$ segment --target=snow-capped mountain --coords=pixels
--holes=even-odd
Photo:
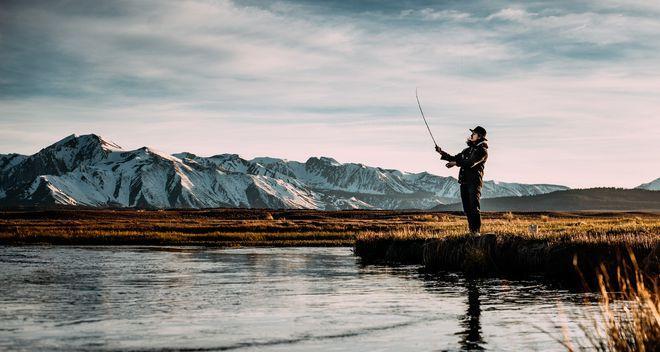
[[[145,147],[135,150],[124,150],[118,145],[93,134],[79,136],[71,135],[29,156],[14,154],[0,154],[0,206],[23,205],[31,206],[74,205],[97,207],[182,208],[235,207],[258,208],[365,209],[387,209],[430,208],[439,204],[455,202],[459,197],[459,186],[455,178],[438,176],[427,173],[410,173],[352,163],[342,164],[331,158],[313,157],[304,162],[265,157],[246,160],[235,154],[222,154],[204,158],[190,153],[167,154]],[[495,197],[533,195],[568,189],[564,186],[539,184],[535,185],[486,181],[483,190],[484,198]]]
[[[658,178],[648,183],[645,183],[638,186],[637,189],[642,189],[656,191],[660,190],[660,178]]]

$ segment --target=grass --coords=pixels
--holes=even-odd
[[[592,341],[602,341],[596,345],[601,351],[660,351],[660,296],[658,292],[658,285],[657,276],[645,280],[640,277],[642,275],[636,267],[632,278],[627,275],[618,274],[616,278],[611,278],[605,269],[598,277],[600,293],[601,293],[600,312],[601,317],[598,321],[603,322],[603,329],[594,329],[593,332],[604,331],[604,335],[593,334]],[[613,309],[612,303],[616,298],[625,301],[625,308],[618,311]],[[651,281],[651,285],[644,284]]]
[[[0,211],[0,244],[26,244],[35,243],[68,244],[161,244],[269,245],[275,243],[283,245],[316,244],[322,245],[351,246],[356,242],[372,238],[425,239],[466,235],[466,220],[460,213],[382,211],[249,210],[242,209],[214,209],[210,210],[178,210],[156,211],[124,210],[94,210]],[[570,238],[574,241],[622,241],[627,242],[656,241],[660,232],[660,214],[628,213],[485,213],[484,218],[484,232],[530,239]],[[537,234],[531,234],[528,227],[533,224],[538,226]]]
[[[215,210],[183,211],[130,211],[92,210],[10,211],[0,212],[0,244],[67,244],[162,245],[269,246],[352,246],[357,233],[369,230],[382,230],[395,226],[406,226],[418,222],[408,215],[398,219],[390,214],[375,212],[371,214],[334,212],[330,213],[306,211],[276,211],[219,209]]]
[[[602,266],[597,274],[597,289],[599,293],[598,312],[590,316],[585,317],[587,321],[591,321],[591,325],[578,325],[586,338],[575,339],[566,334],[560,342],[565,346],[568,351],[589,350],[608,352],[660,351],[660,295],[658,289],[659,279],[658,275],[648,276],[640,269],[637,259],[633,253],[629,252],[619,263],[615,272],[616,276],[611,276],[606,267]]]
[[[658,253],[660,242],[660,218],[656,215],[624,214],[505,214],[491,214],[484,222],[484,230],[489,233],[475,238],[466,233],[462,219],[451,219],[432,226],[416,227],[379,232],[365,232],[356,237],[355,252],[366,262],[421,264],[428,270],[456,270],[475,275],[524,276],[539,274],[566,282],[578,283],[582,280],[574,269],[575,262],[583,274],[594,281],[602,262],[610,274],[616,270],[614,263],[630,249],[639,259],[642,272],[659,273]]]

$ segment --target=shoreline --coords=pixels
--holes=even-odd
[[[579,212],[573,213],[495,213],[487,212],[483,214],[485,234],[477,238],[466,236],[466,221],[460,213],[452,212],[359,210],[340,211],[242,209],[170,210],[159,211],[59,209],[55,210],[0,210],[0,246],[25,245],[52,245],[93,246],[97,245],[130,246],[189,246],[227,248],[248,247],[354,247],[354,253],[366,263],[401,264],[419,264],[431,271],[459,271],[476,275],[525,276],[538,274],[566,281],[577,281],[573,259],[577,254],[580,271],[587,277],[593,277],[601,261],[609,265],[621,261],[630,248],[638,260],[641,269],[654,275],[659,273],[660,213]],[[532,232],[530,225],[538,229]]]
[[[638,268],[639,272],[651,278],[656,277],[660,274],[660,264],[658,260],[660,249],[658,240],[645,244],[624,241],[607,243],[573,241],[568,238],[547,240],[503,235],[483,234],[477,237],[468,236],[458,236],[430,239],[401,239],[382,237],[370,237],[360,238],[356,241],[355,252],[365,263],[392,265],[421,265],[427,272],[457,271],[471,277],[497,277],[517,279],[537,276],[575,286],[597,287],[597,275],[606,273],[611,277],[616,277],[618,268]]]

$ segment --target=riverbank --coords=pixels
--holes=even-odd
[[[469,275],[482,276],[521,277],[537,275],[573,284],[588,284],[595,287],[598,272],[605,272],[616,278],[618,268],[637,266],[641,273],[654,277],[660,274],[660,265],[658,257],[660,250],[660,222],[657,216],[644,216],[625,214],[618,216],[587,216],[575,213],[571,219],[565,214],[554,218],[543,213],[537,216],[506,213],[499,218],[492,219],[483,227],[490,233],[474,236],[450,228],[434,233],[418,229],[408,229],[360,234],[356,239],[355,252],[366,263],[405,264],[416,264],[424,266],[427,271],[460,271]]]
[[[83,245],[87,244],[138,245],[142,244],[173,245],[189,245],[212,244],[220,246],[288,245],[298,246],[304,243],[311,245],[353,246],[358,238],[408,238],[412,232],[419,240],[464,235],[466,231],[465,217],[459,212],[387,211],[353,210],[349,211],[230,209],[190,210],[162,210],[158,211],[61,209],[57,210],[0,210],[0,244],[29,244],[34,243]],[[518,236],[525,238],[564,236],[587,240],[597,235],[633,240],[657,241],[660,233],[660,213],[584,212],[509,213],[489,212],[483,214],[483,233]],[[538,228],[536,235],[529,234],[532,224]]]
[[[527,236],[486,234],[476,237],[466,235],[426,238],[422,235],[408,235],[404,233],[399,236],[358,235],[354,251],[365,263],[414,264],[422,265],[429,271],[460,271],[470,275],[481,276],[522,277],[536,275],[581,285],[587,277],[587,283],[593,285],[595,274],[604,269],[615,278],[617,267],[623,265],[633,266],[629,256],[632,253],[642,273],[655,277],[660,273],[658,259],[659,241],[657,236],[629,234],[615,235],[556,236],[550,235]]]
[[[475,239],[465,234],[465,218],[457,212],[353,211],[272,210],[225,209],[147,211],[133,210],[64,210],[18,211],[0,211],[0,245],[42,244],[67,245],[158,245],[235,247],[242,246],[354,246],[356,254],[365,262],[420,264],[431,270],[460,270],[468,273],[522,275],[539,274],[551,277],[575,276],[574,260],[577,255],[578,268],[589,275],[601,262],[614,263],[617,257],[632,251],[645,271],[657,273],[660,238],[660,213],[583,212],[575,213],[485,213],[483,223],[484,235]]]

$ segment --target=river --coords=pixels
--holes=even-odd
[[[500,279],[467,279],[456,273],[428,274],[414,266],[389,267],[361,264],[350,248],[246,248],[230,249],[104,246],[96,247],[29,246],[0,248],[0,350],[89,351],[154,351],[158,350],[209,351],[307,351],[314,350],[337,351],[355,350],[366,351],[507,350],[564,351],[560,342],[564,330],[575,338],[582,338],[578,323],[590,324],[590,317],[598,308],[581,294],[555,288],[539,281],[512,281]]]

